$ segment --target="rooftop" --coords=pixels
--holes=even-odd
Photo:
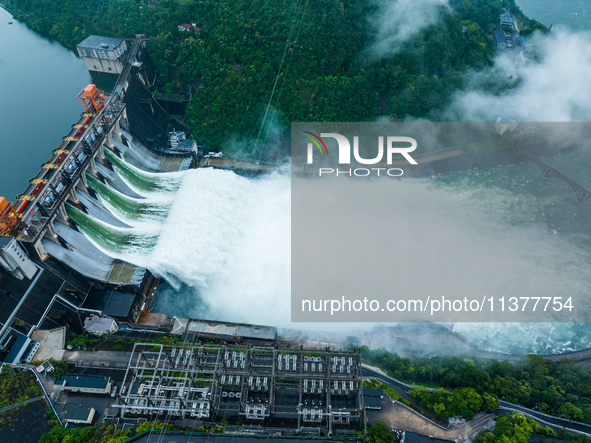
[[[102,389],[106,389],[110,380],[110,377],[100,377],[77,375],[63,375],[55,381],[55,385],[63,385],[72,387],[81,388]]]
[[[277,335],[277,327],[244,324],[225,322],[206,321],[198,320],[190,320],[186,328],[187,333],[191,332],[199,334],[214,335],[222,335],[236,337],[254,338],[268,340],[275,340]]]
[[[183,149],[192,149],[195,144],[196,144],[195,140],[189,139],[183,139],[178,142],[178,148]]]
[[[31,341],[31,339],[25,336],[19,336],[14,343],[4,361],[4,363],[13,364],[20,363],[20,360],[27,347]]]
[[[363,390],[363,394],[364,396],[383,397],[384,393],[383,390],[379,389],[368,389],[364,388]]]
[[[172,138],[185,139],[185,133],[182,131],[174,131],[170,132],[171,140]]]
[[[114,317],[120,317],[124,318],[128,316],[133,306],[136,294],[107,289],[109,290],[93,288],[89,293],[83,305],[84,308],[103,311],[103,315]]]
[[[112,37],[108,37],[92,35],[77,45],[79,47],[93,49],[97,49],[111,51],[115,49],[124,42],[124,39]],[[104,48],[103,43],[107,44],[108,46]]]
[[[91,317],[87,317],[84,322],[84,327],[87,331],[92,332],[109,332],[115,320],[108,318],[102,318],[96,315],[92,315]]]
[[[369,396],[365,396],[364,394],[364,403],[367,409],[381,409],[382,407],[382,399],[379,397]]]
[[[91,412],[92,408],[73,403],[67,403],[64,408],[65,414],[64,419],[68,420],[87,421]]]
[[[202,30],[202,28],[196,26],[196,24],[194,23],[192,24],[184,23],[176,26],[180,29],[183,28],[187,30],[193,29],[194,31],[198,32]]]

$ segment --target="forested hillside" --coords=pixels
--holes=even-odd
[[[387,58],[373,58],[368,48],[374,40],[377,32],[368,17],[380,11],[372,1],[342,0],[7,0],[8,5],[31,16],[25,20],[34,29],[51,34],[68,46],[73,46],[90,34],[109,35],[122,37],[141,32],[152,37],[147,48],[157,70],[157,87],[169,91],[196,80],[199,88],[187,108],[187,123],[207,146],[240,149],[250,152],[256,138],[269,142],[286,133],[291,121],[371,121],[380,118],[399,120],[408,116],[437,118],[437,111],[444,107],[453,91],[462,87],[464,72],[470,68],[481,69],[490,64],[495,51],[490,34],[494,28],[502,6],[509,6],[509,2],[482,0],[451,0],[451,8],[442,8],[439,22],[409,39],[397,52]],[[179,32],[176,25],[194,22],[202,31]],[[260,127],[266,113],[265,127]]]
[[[470,388],[483,397],[488,394],[512,403],[519,404],[549,414],[587,423],[591,423],[591,374],[585,366],[572,360],[566,359],[556,362],[532,355],[527,356],[522,363],[513,363],[488,359],[469,360],[456,357],[438,357],[423,359],[410,360],[384,350],[371,351],[363,346],[361,350],[364,361],[383,368],[393,377],[410,382],[422,382],[444,388]],[[430,394],[423,388],[416,388],[412,394],[427,406],[446,416],[453,415],[458,412],[457,403],[452,395],[442,389]],[[451,406],[453,410],[450,415],[445,409]]]

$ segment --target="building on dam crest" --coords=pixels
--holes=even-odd
[[[125,40],[120,38],[107,37],[92,35],[88,37],[77,46],[78,53],[85,61],[89,71],[93,71],[117,74],[121,74],[125,65],[125,57],[127,46]]]

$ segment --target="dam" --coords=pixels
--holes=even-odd
[[[114,199],[141,198],[125,181],[125,172],[118,174],[120,170],[129,172],[136,166],[147,172],[176,171],[188,169],[197,157],[197,150],[179,153],[174,157],[159,155],[149,150],[131,135],[125,104],[122,100],[123,90],[108,97],[94,85],[89,85],[78,96],[84,104],[84,109],[79,120],[46,162],[42,164],[39,173],[30,180],[30,184],[15,204],[9,204],[3,199],[1,234],[12,237],[31,248],[41,261],[51,256],[88,278],[113,284],[139,285],[145,275],[146,270],[109,257],[96,248],[79,230],[73,220],[89,219],[124,229],[125,223],[113,216],[101,202]]]
[[[112,94],[106,94],[94,84],[89,84],[77,96],[80,101],[80,116],[26,187],[13,203],[0,196],[0,292],[6,300],[0,312],[0,349],[8,347],[15,336],[30,335],[36,328],[66,325],[76,333],[82,333],[79,312],[105,313],[118,311],[122,319],[132,322],[137,320],[146,297],[154,293],[158,280],[145,268],[110,256],[96,246],[85,232],[90,224],[100,230],[117,229],[123,236],[129,226],[113,209],[113,204],[133,208],[140,215],[150,204],[138,189],[156,188],[167,180],[166,176],[198,166],[200,152],[192,139],[167,150],[168,128],[165,113],[152,102],[145,82],[151,73],[143,47],[147,38],[140,37],[127,40],[129,51],[119,57],[125,62]],[[149,125],[140,127],[141,121],[149,121]]]
[[[94,84],[89,84],[76,96],[80,101],[80,115],[21,193],[11,203],[8,198],[0,197],[0,294],[5,301],[0,309],[0,352],[10,347],[16,337],[32,335],[35,330],[67,326],[74,334],[84,333],[83,318],[91,314],[106,315],[129,327],[138,322],[141,314],[149,312],[160,280],[149,269],[161,276],[169,276],[151,262],[141,263],[129,259],[130,252],[154,247],[158,239],[157,233],[147,234],[141,229],[151,221],[165,223],[174,198],[191,168],[205,168],[190,176],[200,180],[200,188],[188,190],[190,195],[206,194],[207,180],[214,168],[223,176],[252,175],[268,170],[267,166],[216,157],[212,163],[195,141],[185,136],[183,124],[166,113],[148,90],[149,80],[154,74],[144,49],[145,36],[126,39],[127,52],[118,55],[122,69],[111,94],[107,94]],[[237,182],[244,184],[245,179],[237,178]]]

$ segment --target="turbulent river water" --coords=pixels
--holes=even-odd
[[[347,325],[303,325],[290,323],[290,232],[291,217],[289,168],[254,179],[247,179],[228,171],[201,169],[178,173],[156,174],[145,173],[110,155],[116,169],[130,187],[145,199],[130,199],[91,179],[90,184],[113,213],[131,228],[117,228],[92,219],[73,208],[67,211],[95,244],[110,255],[148,268],[167,280],[159,295],[156,310],[178,316],[204,317],[316,330],[349,330]],[[421,265],[425,280],[413,283],[413,290],[420,293],[440,284],[471,281],[469,296],[498,295],[491,289],[500,279],[505,283],[507,295],[523,295],[527,290],[539,295],[586,295],[591,293],[591,204],[578,202],[572,189],[562,181],[544,178],[536,165],[530,162],[510,166],[471,170],[424,178],[391,182],[402,190],[394,202],[402,219],[419,220],[425,227],[421,243],[428,252]],[[457,323],[448,326],[482,348],[513,353],[533,352],[552,353],[591,347],[591,328],[588,324],[554,323],[477,324]],[[556,169],[567,172],[583,186],[591,187],[585,172],[591,168],[590,150],[581,149],[544,159]],[[401,241],[396,257],[400,260],[415,252],[416,244]],[[446,239],[453,238],[453,249],[448,246]]]
[[[117,228],[93,219],[72,207],[67,208],[68,214],[97,246],[108,254],[148,268],[165,279],[155,310],[182,317],[202,317],[323,330],[334,327],[318,325],[291,325],[290,320],[290,179],[288,167],[255,179],[247,179],[227,171],[205,169],[163,174],[144,173],[116,158],[111,158],[118,173],[142,199],[131,199],[93,179],[88,182],[112,213],[130,227]],[[482,259],[481,273],[469,277],[482,280],[481,293],[487,293],[488,265],[508,263],[518,257],[515,266],[504,266],[509,289],[525,280],[551,291],[591,295],[591,202],[577,202],[573,192],[564,182],[544,178],[533,163],[465,171],[433,177],[396,182],[406,190],[396,203],[403,214],[428,220],[435,226],[445,226],[462,241],[451,254],[458,265],[448,279],[466,279],[466,269],[475,269],[473,251],[484,245],[492,251]],[[460,323],[448,326],[482,348],[513,353],[554,353],[591,347],[591,324],[553,323],[478,324]],[[29,140],[32,107],[20,106],[15,105],[7,112],[7,99],[2,98],[3,119],[7,124],[10,113],[10,146],[1,146],[3,155],[14,154],[27,146],[36,146],[36,151],[27,157],[34,163],[22,167],[15,177],[35,175],[37,164],[46,159],[54,143],[76,118],[78,110],[69,110],[64,123],[58,120],[47,102],[45,114],[52,116],[47,132],[63,125],[62,129],[49,137],[38,131],[43,143]],[[54,98],[54,105],[59,107],[65,93],[68,101],[91,80],[83,69],[83,63],[71,52],[56,43],[41,37],[17,23],[9,29],[3,22],[1,31],[5,37],[14,29],[47,54],[56,53],[78,76],[67,83],[74,88]],[[545,159],[550,164],[590,190],[591,146]],[[446,234],[433,229],[425,238],[429,253],[424,276],[439,275],[439,264],[450,260],[450,250],[437,239]],[[14,51],[3,43],[0,68],[11,75],[11,83],[18,83],[19,69],[34,77],[35,71],[17,64],[19,47],[13,35]],[[5,167],[2,180],[5,194],[20,192],[21,187],[6,183],[14,172]],[[536,2],[524,0],[518,2],[526,14],[537,18]],[[589,11],[579,11],[579,2],[572,2],[574,18]],[[43,80],[44,72],[37,72],[39,85]],[[0,18],[7,21],[10,17],[1,10]],[[341,325],[336,329],[348,331],[349,326]],[[43,122],[43,114],[35,118]]]

